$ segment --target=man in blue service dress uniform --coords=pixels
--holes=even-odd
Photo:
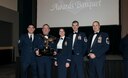
[[[37,78],[37,71],[36,66],[37,68],[36,63],[36,58],[34,50],[35,46],[35,42],[37,38],[37,37],[38,36],[34,35],[35,27],[33,25],[29,25],[27,29],[28,31],[28,33],[21,36],[19,42],[18,46],[19,44],[19,48],[21,52],[21,59],[20,57],[21,61],[20,59],[21,63],[21,78],[31,78],[27,76],[29,75],[27,75],[28,73],[29,66],[30,68],[31,66],[32,78]]]
[[[48,42],[48,45],[47,42],[46,43],[45,39],[49,39],[53,37],[54,36],[49,35],[50,29],[49,25],[48,24],[44,24],[42,27],[42,30],[43,34],[41,34],[40,33],[39,38],[36,42],[36,47],[35,52],[38,57],[37,58],[37,65],[39,78],[51,78],[51,69],[52,65],[51,67],[52,61],[52,56],[48,56],[46,55],[40,54],[40,50],[38,49],[43,49],[47,46],[46,45],[51,48],[54,49],[55,49],[55,44],[52,40],[52,42]]]
[[[55,64],[55,66],[58,66],[58,78],[66,78],[67,76],[67,68],[70,67],[71,58],[72,48],[71,39],[69,37],[65,37],[65,31],[62,27],[59,31],[60,38],[58,39],[56,43],[57,47],[56,46],[57,50],[56,51],[57,53],[55,61],[56,59]]]
[[[79,22],[77,21],[73,21],[72,24],[73,33],[68,36],[71,38],[72,44],[72,49],[71,64],[71,78],[85,78],[84,73],[84,58],[87,48],[87,39],[86,35],[82,32],[78,31],[79,26]]]
[[[101,32],[100,31],[100,23],[98,21],[94,21],[92,25],[92,26],[94,33],[95,34],[90,35],[88,41],[88,50],[89,54],[88,52],[89,62],[89,78],[105,78],[105,72],[104,68],[105,70],[105,64],[104,66],[105,62],[105,53],[108,51],[109,47],[109,37],[107,33]]]

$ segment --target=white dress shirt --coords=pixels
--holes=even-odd
[[[72,50],[74,46],[74,44],[76,37],[77,34],[74,34],[79,32],[77,31],[76,31],[75,33],[74,31],[73,37],[72,46]]]
[[[34,39],[34,34],[32,34],[28,33],[29,38],[29,40],[31,36],[32,38],[32,42]]]
[[[62,47],[65,36],[64,36],[60,38],[57,44],[57,49],[62,49]]]
[[[97,34],[95,33],[92,38],[91,44],[91,48],[93,44],[95,39],[97,36]],[[99,32],[100,31],[96,32],[99,33]]]
[[[94,34],[92,38],[91,44],[91,48],[92,46],[97,35],[98,34]]]

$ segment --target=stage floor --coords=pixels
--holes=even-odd
[[[16,76],[15,72],[16,74],[16,64],[14,63],[12,64],[0,65],[0,78],[17,78],[14,76]]]
[[[123,69],[122,61],[123,59],[121,55],[107,55],[106,58],[106,78],[122,78],[122,76],[123,72],[121,71],[123,71],[122,67]],[[20,78],[20,66],[19,59],[21,58],[17,57],[17,59],[16,63],[1,65],[0,66],[0,78]],[[85,74],[87,77],[85,78],[88,78],[88,67],[87,60],[85,57]],[[57,71],[55,67],[53,67],[54,71],[53,69],[55,75],[56,74],[57,76],[56,72]],[[54,75],[53,76],[53,78],[56,78],[56,76]]]
[[[106,60],[123,60],[123,59],[122,55],[106,55]],[[87,57],[84,57],[84,60],[87,61],[88,61]]]

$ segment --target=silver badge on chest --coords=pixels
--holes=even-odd
[[[78,40],[81,40],[81,35],[79,35],[78,38]]]
[[[66,42],[65,40],[64,45],[67,46],[67,41]]]
[[[101,34],[98,38],[98,42],[97,40],[98,43],[102,43],[102,39]]]

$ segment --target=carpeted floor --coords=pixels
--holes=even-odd
[[[16,64],[7,64],[5,65],[0,65],[0,78],[17,78],[15,77],[16,75],[15,76],[16,71],[15,73],[16,69]]]

